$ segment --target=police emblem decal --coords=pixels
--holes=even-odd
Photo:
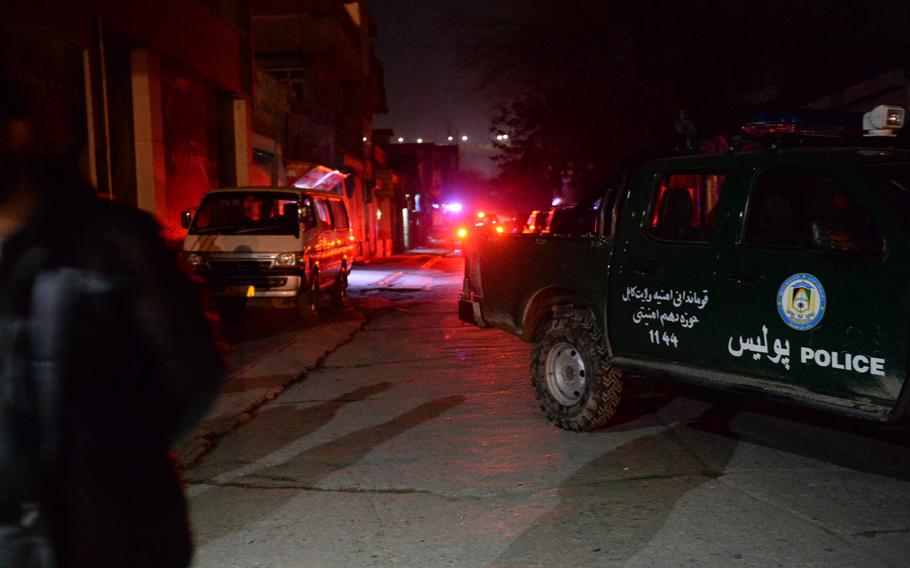
[[[786,324],[791,328],[802,331],[811,330],[819,324],[826,310],[826,297],[824,289],[819,280],[810,274],[798,273],[787,278],[780,287],[777,298],[778,313]]]

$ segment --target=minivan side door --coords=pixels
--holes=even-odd
[[[319,270],[319,286],[324,289],[332,280],[331,248],[332,216],[324,197],[317,195],[312,195],[313,205],[316,210],[316,216],[319,220],[314,235],[309,236],[314,252],[313,258]]]
[[[335,230],[331,210],[326,197],[321,195],[313,196],[319,224],[319,228],[316,243],[317,259],[319,268],[320,286],[325,287],[332,283],[337,277],[341,262],[338,258],[338,249],[335,236]]]
[[[352,234],[350,220],[344,201],[340,198],[329,198],[328,201],[329,208],[332,216],[334,229],[333,240],[335,244],[334,257],[338,275],[343,270],[349,270],[352,263],[353,243],[351,238]]]
[[[893,234],[887,225],[885,207],[852,165],[833,163],[806,164],[805,157],[795,164],[782,155],[776,163],[756,165],[742,220],[729,247],[721,259],[717,298],[726,310],[717,321],[721,337],[713,348],[724,355],[721,370],[761,381],[792,396],[849,406],[876,406],[875,413],[894,405],[906,376],[910,325],[907,295],[909,278],[897,255],[886,253],[886,243],[904,242],[905,237]]]

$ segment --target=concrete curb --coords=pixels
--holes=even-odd
[[[355,310],[347,310],[341,321],[328,322],[302,330],[290,341],[282,347],[260,358],[229,376],[225,382],[223,391],[216,400],[212,409],[199,425],[174,448],[179,466],[184,469],[191,466],[214,445],[216,440],[234,428],[250,419],[257,408],[277,397],[290,385],[304,378],[308,372],[314,369],[331,353],[351,339],[367,322],[367,316]]]

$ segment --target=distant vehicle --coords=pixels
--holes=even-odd
[[[774,136],[772,143],[758,141],[747,151],[675,157],[651,161],[631,171],[617,191],[604,191],[595,233],[561,236],[556,226],[551,233],[479,240],[468,250],[459,316],[465,322],[502,329],[532,343],[532,382],[545,415],[561,429],[590,430],[607,424],[618,407],[624,383],[636,376],[654,376],[783,399],[847,415],[883,422],[904,421],[910,412],[910,303],[906,299],[910,284],[910,150],[895,149],[887,135],[903,125],[903,109],[888,106],[866,115],[873,137],[833,146],[831,140],[796,130],[806,125],[797,118],[790,124],[750,124],[751,128],[763,127]]]
[[[546,210],[532,210],[522,230],[522,233],[536,233],[541,232],[546,228],[548,213]]]
[[[488,213],[480,210],[475,216],[474,227],[474,233],[485,231],[488,232],[497,232],[496,228],[502,225],[498,214],[494,213]]]
[[[455,228],[450,224],[444,224],[442,225],[432,225],[427,228],[424,240],[427,246],[431,248],[444,249],[453,249],[457,248],[456,237],[457,228]]]
[[[551,208],[548,214],[545,229],[541,232],[562,235],[588,235],[596,232],[601,198],[577,204],[562,204]]]
[[[456,249],[462,249],[471,239],[475,239],[482,236],[494,235],[501,235],[505,233],[508,228],[500,221],[498,214],[479,211],[473,219],[473,223],[464,223],[458,224],[453,234]]]
[[[183,211],[182,224],[189,231],[183,245],[186,262],[204,279],[210,291],[230,310],[236,312],[249,302],[285,299],[295,302],[301,317],[318,317],[321,293],[327,290],[340,302],[345,298],[349,273],[353,262],[353,234],[345,204],[340,196],[319,191],[295,188],[247,187],[212,190],[205,195],[198,209]]]

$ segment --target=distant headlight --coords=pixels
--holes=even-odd
[[[199,254],[195,253],[185,253],[185,260],[188,265],[192,267],[197,267],[201,266],[205,264],[205,260],[203,256]]]
[[[297,253],[291,252],[284,253],[280,253],[276,258],[275,263],[276,266],[296,266],[298,262],[298,258]]]

